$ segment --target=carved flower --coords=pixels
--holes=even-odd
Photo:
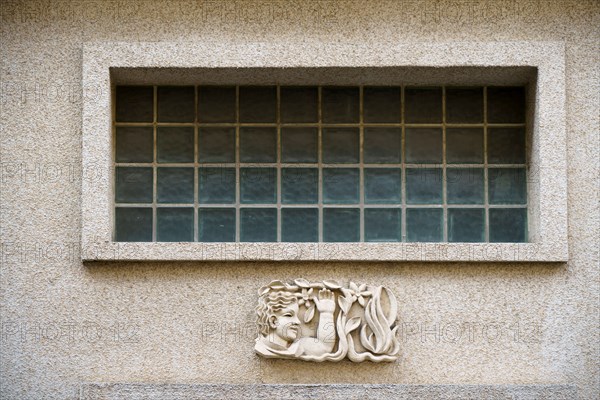
[[[358,300],[359,304],[364,307],[365,305],[365,297],[369,297],[373,294],[371,292],[366,290],[366,284],[363,284],[359,286],[357,286],[354,282],[350,282],[349,287],[350,287],[349,292],[351,296],[353,302],[357,300]]]
[[[313,288],[308,289],[304,288],[303,287],[301,296],[299,299],[298,303],[299,305],[303,305],[303,304],[307,307],[305,308],[310,308],[311,306],[311,301],[313,297],[312,295],[313,293]]]
[[[316,306],[313,302],[313,288],[308,289],[303,287],[302,292],[299,296],[298,305],[305,305],[306,311],[304,315],[304,322],[309,323],[313,318],[315,314],[315,310]]]

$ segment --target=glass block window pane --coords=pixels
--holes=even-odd
[[[325,128],[323,131],[322,145],[323,151],[323,163],[359,163],[360,145],[360,132],[358,128]]]
[[[198,139],[198,158],[200,163],[234,163],[236,158],[235,152],[236,142],[235,136],[236,136],[235,128],[222,127],[203,127],[198,130],[199,141]]]
[[[488,163],[493,164],[524,164],[526,160],[525,131],[524,127],[518,128],[488,128]]]
[[[364,129],[364,142],[363,146],[364,158],[364,163],[388,163],[397,164],[401,162],[402,147],[401,143],[402,137],[402,128],[382,128],[368,127]]]
[[[236,120],[236,88],[223,86],[206,86],[198,88],[198,121],[205,123],[234,123]]]
[[[241,168],[240,172],[241,184],[241,203],[248,204],[271,204],[276,203],[277,195],[276,185],[277,171],[275,168]]]
[[[422,88],[410,87],[405,89],[405,123],[442,123],[442,88],[436,88],[424,87]]]
[[[354,168],[341,168],[337,169],[331,168],[325,168],[323,171],[323,202],[326,204],[357,204],[359,201],[359,170]]]
[[[370,204],[397,204],[401,203],[401,171],[396,168],[368,168],[364,170],[365,180],[365,186],[364,190],[365,196],[364,202]]]
[[[115,218],[116,222],[115,229],[115,240],[121,242],[147,242],[152,241],[152,208],[144,208],[116,207],[115,212]]]
[[[277,131],[275,128],[261,127],[259,128],[240,128],[240,158],[241,162],[256,163],[272,163],[277,161]]]
[[[364,100],[364,122],[369,123],[401,123],[401,91],[399,87],[365,87],[363,92]]]
[[[126,127],[122,126],[116,128],[116,162],[129,163],[151,163],[153,160],[154,143],[153,132],[153,127]]]
[[[236,210],[233,208],[199,208],[198,213],[198,221],[199,225],[198,234],[198,240],[202,242],[234,242],[236,237]]]
[[[527,240],[527,140],[525,87],[319,86],[116,86],[114,125],[115,209],[114,236],[116,241],[285,242],[387,242],[408,241],[443,242],[522,242]]]
[[[277,109],[277,94],[276,87],[270,86],[256,86],[246,87],[242,86],[239,90],[239,110],[240,122],[245,123],[267,123],[276,121]]]
[[[436,208],[408,208],[406,211],[406,219],[407,241],[412,242],[441,242],[443,239],[443,210]]]
[[[527,238],[527,210],[524,208],[510,208],[506,209],[500,208],[493,208],[489,210],[489,228],[490,242],[526,242]]]
[[[324,123],[358,123],[360,118],[359,105],[360,96],[358,87],[324,87],[322,90],[322,117]]]
[[[153,172],[152,168],[142,167],[116,167],[115,201],[118,203],[152,203],[153,195]]]
[[[365,241],[370,242],[401,242],[401,210],[397,208],[386,208],[380,209],[372,208],[368,208],[364,210],[365,236]]]
[[[150,86],[117,86],[116,91],[116,102],[115,119],[119,122],[153,122],[153,116],[154,89]]]
[[[487,91],[487,106],[488,122],[493,123],[525,123],[525,87],[489,87]]]
[[[448,204],[484,204],[484,170],[481,168],[448,168],[446,177],[447,191],[447,200]]]
[[[195,118],[195,90],[193,86],[182,86],[180,87],[158,87],[157,96],[157,105],[158,109],[157,118],[158,122],[193,122]]]
[[[405,141],[406,151],[406,163],[427,164],[437,164],[442,163],[443,157],[443,136],[442,129],[434,128],[406,128],[406,137]]]
[[[446,128],[446,156],[448,164],[482,164],[484,161],[484,133],[482,128]]]
[[[166,167],[157,169],[157,203],[194,203],[194,168],[177,168]]]
[[[485,238],[485,209],[475,208],[450,208],[448,211],[448,242],[483,242]]]
[[[198,175],[199,182],[198,189],[199,204],[231,204],[236,202],[236,173],[235,168],[216,168],[198,168]]]
[[[319,223],[318,208],[285,208],[281,210],[282,236],[282,242],[318,242]]]
[[[451,123],[482,123],[483,121],[484,110],[483,95],[483,88],[479,87],[474,88],[446,88],[446,122]]]
[[[275,242],[277,239],[277,208],[240,208],[240,225],[241,235],[240,240],[243,242]]]
[[[162,242],[186,242],[193,241],[194,235],[194,212],[193,208],[184,208],[179,207],[175,208],[157,208],[157,241]]]
[[[316,204],[318,201],[318,181],[319,177],[317,168],[283,168],[281,178],[281,200],[283,204]]]
[[[490,204],[526,204],[527,200],[526,185],[526,172],[524,168],[489,168],[488,175],[489,198]]]
[[[194,127],[159,127],[157,131],[157,159],[159,163],[190,163],[194,161]]]
[[[281,129],[281,158],[283,163],[316,163],[318,159],[318,129],[309,127],[286,127]]]
[[[441,204],[443,196],[443,180],[443,170],[440,168],[406,168],[406,200],[407,204]]]
[[[313,123],[318,121],[318,87],[281,87],[281,106],[280,104],[281,120],[284,123]]]
[[[360,239],[360,210],[353,208],[325,208],[323,211],[323,216],[324,220],[323,225],[324,242],[358,242]]]

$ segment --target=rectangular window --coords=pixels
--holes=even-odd
[[[312,86],[117,86],[115,96],[115,204],[114,239],[123,242],[527,242],[526,105],[524,87]]]

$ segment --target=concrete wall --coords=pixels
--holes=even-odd
[[[0,397],[10,399],[75,399],[81,382],[216,383],[575,384],[581,399],[599,398],[599,262],[600,212],[599,208],[600,136],[600,8],[597,1],[256,1],[91,1],[5,1],[1,2],[0,227],[1,330]],[[81,166],[82,50],[83,42],[122,41],[211,41],[229,44],[233,52],[237,43],[282,43],[299,53],[307,42],[372,43],[406,41],[452,41],[565,41],[566,49],[569,244],[570,260],[564,264],[516,263],[332,263],[328,262],[134,263],[81,263],[79,254],[81,181],[86,170]],[[290,279],[301,276],[313,281],[330,278],[384,284],[394,290],[400,302],[402,357],[396,364],[311,363],[260,359],[253,353],[256,289],[272,279]]]

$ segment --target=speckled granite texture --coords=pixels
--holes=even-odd
[[[279,385],[275,384],[251,385],[219,385],[215,384],[195,385],[172,385],[126,384],[83,384],[80,393],[80,400],[113,400],[126,398],[132,400],[140,399],[149,400],[228,399],[262,399],[295,400],[313,399],[348,400],[386,400],[390,399],[403,400],[416,399],[461,400],[479,399],[492,400],[573,400],[577,398],[575,386],[563,385],[394,385],[342,385],[338,384],[328,385]]]
[[[334,384],[573,385],[580,399],[599,398],[599,310],[600,164],[600,6],[596,0],[402,1],[227,1],[16,1],[0,2],[0,285],[0,398],[5,399],[78,399],[82,382],[124,382],[202,384]],[[403,42],[559,42],[564,45],[566,110],[567,194],[569,260],[565,263],[493,262],[424,263],[420,262],[243,261],[229,262],[81,262],[81,181],[101,179],[103,171],[93,164],[82,167],[83,97],[103,96],[96,86],[82,88],[84,43],[182,42],[212,45],[234,55],[243,48],[251,59],[261,49],[278,46],[297,57],[313,57],[305,49],[346,47],[345,60],[361,61],[363,47],[383,48]],[[318,364],[284,360],[262,360],[253,353],[255,290],[270,279],[291,279],[299,275],[311,280],[335,279],[382,283],[398,294],[402,349],[400,360],[393,364]],[[335,65],[335,59],[325,49],[318,57]]]

